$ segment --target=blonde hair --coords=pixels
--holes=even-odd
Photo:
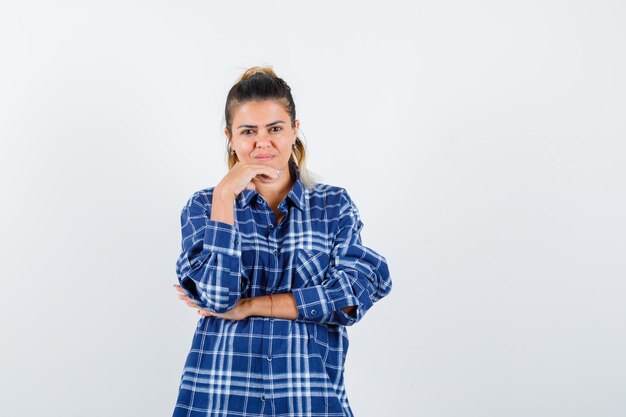
[[[290,117],[292,127],[295,127],[296,114],[294,101],[291,93],[291,89],[283,79],[278,77],[271,66],[255,66],[246,70],[228,93],[225,108],[225,118],[226,128],[230,137],[232,137],[232,121],[235,109],[248,101],[277,100],[283,105]],[[316,181],[314,177],[306,168],[306,147],[299,137],[296,137],[289,162],[294,164],[299,168],[301,181],[306,188],[314,188]],[[227,146],[227,162],[230,170],[238,161],[237,156],[230,153]]]

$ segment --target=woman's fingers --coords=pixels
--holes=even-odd
[[[183,288],[175,284],[174,287],[179,293],[178,298],[185,302],[187,306],[196,310],[199,315],[206,317],[213,316],[213,317],[233,319],[234,320],[240,320],[246,317],[241,314],[241,309],[240,307],[243,301],[238,302],[236,306],[232,309],[225,313],[220,314],[211,312],[203,309],[199,307],[196,303],[185,294]]]
[[[265,183],[270,183],[279,178],[280,176],[280,170],[275,169],[270,167],[263,166],[255,168],[256,174],[252,179],[251,182],[255,181],[259,181]]]
[[[256,175],[263,174],[268,176],[272,178],[279,178],[281,174],[281,170],[276,169],[268,166],[262,165],[255,165],[254,167],[256,171]]]
[[[246,178],[250,181],[259,175],[264,176],[275,179],[280,177],[281,173],[281,170],[265,165],[247,164],[243,164],[242,169],[245,174]]]
[[[174,286],[177,291],[179,292],[178,297],[180,299],[185,302],[186,305],[197,310],[198,314],[206,317],[214,315],[212,313],[203,309],[198,308],[198,305],[194,302],[186,295],[184,291],[180,285],[175,284]]]
[[[185,294],[183,288],[178,285],[174,285],[174,286],[179,293],[177,296],[180,300],[184,301],[188,306],[194,308],[198,308],[197,304],[192,300]]]
[[[188,298],[186,294],[182,288],[178,285],[174,285],[175,288],[178,292],[177,297],[182,300],[187,300]]]
[[[231,168],[216,187],[222,190],[227,190],[237,196],[244,189],[253,190],[257,187],[252,188],[254,180],[265,182],[269,182],[280,177],[282,171],[278,169],[265,165],[244,163],[238,162]]]

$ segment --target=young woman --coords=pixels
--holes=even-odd
[[[187,417],[263,415],[282,416],[353,416],[344,387],[343,371],[349,342],[346,327],[358,322],[374,303],[389,293],[392,286],[385,258],[362,244],[360,234],[362,225],[357,207],[344,188],[312,182],[305,168],[305,147],[297,136],[299,126],[290,87],[268,67],[253,67],[246,71],[227,96],[225,113],[229,171],[216,186],[194,192],[181,212],[182,251],[176,265],[179,297],[201,314],[183,371],[174,415]]]

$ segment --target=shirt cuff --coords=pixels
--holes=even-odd
[[[328,296],[324,285],[315,285],[306,287],[292,289],[298,313],[298,320],[303,320],[319,322],[327,322],[335,311],[348,325],[354,322],[358,319],[351,316],[342,310],[343,307],[354,305],[359,306],[358,299],[351,300],[343,298],[334,303]]]
[[[231,256],[241,256],[241,239],[238,231],[234,226],[227,223],[211,220],[207,220],[203,243],[203,249],[213,253]]]

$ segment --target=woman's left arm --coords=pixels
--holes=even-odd
[[[198,309],[198,314],[205,316],[212,316],[235,320],[240,320],[251,316],[270,317],[293,320],[297,319],[299,313],[294,296],[292,292],[272,294],[271,297],[268,295],[251,298],[241,298],[232,309],[224,313],[215,313],[202,309],[188,297],[179,285],[173,285],[179,293],[179,298],[184,301],[190,307]],[[353,315],[356,308],[356,305],[342,308],[345,313]]]
[[[357,207],[344,188],[341,194],[341,201],[339,213],[339,225],[330,255],[330,263],[323,280],[320,284],[292,289],[298,312],[297,320],[329,324],[352,325],[361,320],[374,303],[390,293],[392,285],[386,258],[362,244],[360,233],[363,226]]]

